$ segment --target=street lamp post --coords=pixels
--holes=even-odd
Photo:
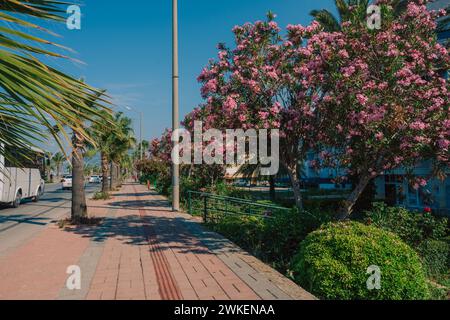
[[[173,68],[172,83],[173,88],[172,97],[172,121],[173,133],[179,128],[179,90],[178,85],[179,81],[178,54],[178,0],[173,0],[172,13],[173,14],[172,21],[173,25],[172,36],[172,40],[173,44],[172,49]],[[172,208],[173,211],[179,211],[179,165],[172,159]]]
[[[140,159],[142,162],[143,158],[143,145],[142,128],[143,114],[144,113],[140,112],[140,139],[139,137],[140,143]]]

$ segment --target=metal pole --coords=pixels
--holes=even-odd
[[[143,148],[142,131],[142,124],[143,116],[143,112],[140,112],[140,159],[142,162],[143,158]]]
[[[178,83],[179,79],[178,60],[178,0],[173,0],[173,20],[172,18],[173,26],[172,34],[173,46],[173,75],[172,79],[173,83],[172,111],[172,122],[173,132],[179,128],[179,98]],[[172,207],[173,211],[179,211],[179,165],[172,161],[173,165],[172,188]]]

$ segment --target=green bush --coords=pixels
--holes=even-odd
[[[233,215],[226,215],[221,217],[217,223],[209,223],[210,228],[226,237],[244,249],[252,252],[257,255],[261,252],[263,235],[265,226],[265,222],[263,218],[251,216]]]
[[[304,239],[308,233],[320,227],[323,223],[331,220],[331,216],[327,214],[299,212],[293,209],[287,212],[275,212],[271,218],[265,218],[252,216],[230,215],[217,215],[211,219],[208,225],[212,229],[228,238],[244,249],[250,252],[264,261],[270,263],[281,272],[285,273],[294,254],[295,254],[300,243]]]
[[[263,256],[264,260],[272,262],[280,271],[284,272],[286,271],[293,256],[296,252],[301,241],[311,232],[317,229],[323,224],[332,220],[331,214],[319,212],[299,212],[295,208],[288,212],[281,212],[273,216],[273,218],[267,220],[263,238]]]
[[[439,285],[434,284],[430,282],[431,283],[428,283],[430,294],[430,300],[448,300],[449,294],[449,289],[438,284]]]
[[[447,226],[449,222],[445,218],[435,217],[431,214],[427,213],[412,212],[400,207],[390,207],[383,203],[375,203],[372,210],[370,212],[366,212],[366,218],[368,222],[378,227],[394,232],[408,244],[415,248],[425,241],[430,239],[435,240],[439,240],[445,237],[448,230]]]
[[[94,194],[92,198],[92,200],[107,200],[111,198],[111,195],[107,192],[98,192],[94,193]]]
[[[449,273],[449,266],[448,262],[450,250],[448,243],[444,241],[434,240],[426,240],[416,249],[421,257],[424,267],[428,276],[434,279],[441,279]]]
[[[342,207],[343,199],[305,199],[304,202],[304,206],[306,210],[310,211],[314,211],[335,212],[339,210]]]
[[[393,233],[372,226],[368,226],[355,222],[346,222],[344,223],[331,223],[308,235],[301,244],[298,254],[293,258],[292,269],[295,280],[307,290],[323,299],[365,299],[372,300],[385,299],[389,300],[408,299],[426,299],[429,295],[429,291],[421,262],[416,252],[412,249]],[[381,268],[381,290],[368,290],[367,281],[370,276],[367,272],[368,267],[374,265]]]

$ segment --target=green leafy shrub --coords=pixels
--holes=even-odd
[[[267,218],[251,216],[231,215],[216,215],[208,224],[209,227],[231,240],[241,247],[250,252],[264,261],[270,263],[281,272],[286,272],[293,255],[295,254],[300,243],[304,239],[308,233],[320,227],[323,223],[331,220],[331,216],[327,214],[299,212],[294,209],[287,212],[282,211],[274,213],[271,218]],[[265,201],[264,204],[270,204]]]
[[[446,275],[448,275],[449,270],[449,266],[448,262],[450,250],[448,243],[444,241],[434,240],[426,240],[419,246],[417,250],[422,259],[423,264],[425,269],[428,276],[434,279],[442,279]]]
[[[372,226],[368,226],[355,222],[347,222],[343,223],[331,223],[316,231],[309,234],[301,244],[298,254],[293,258],[292,269],[295,280],[307,290],[324,299],[378,299],[426,299],[429,295],[429,291],[421,262],[416,252],[412,249],[393,233]],[[374,265],[381,269],[381,290],[368,290],[367,281],[370,276],[367,272],[368,267]]]
[[[209,223],[210,228],[226,237],[241,247],[246,250],[252,251],[256,254],[261,253],[263,235],[265,226],[265,222],[263,218],[251,216],[233,215],[225,215],[216,223]]]
[[[140,183],[145,184],[149,181],[156,186],[156,190],[160,193],[164,195],[168,195],[171,183],[170,166],[168,166],[166,162],[160,160],[154,159],[146,159],[137,163],[136,167],[138,171],[142,173],[140,177]]]
[[[107,200],[111,198],[111,195],[107,192],[98,192],[94,193],[94,194],[92,198],[92,200]]]
[[[309,211],[313,211],[318,212],[316,211],[329,212],[335,212],[339,210],[342,206],[343,199],[307,199],[305,200],[304,201],[304,205],[305,209]]]
[[[324,223],[331,221],[332,217],[330,214],[319,212],[300,212],[296,209],[293,209],[288,212],[284,212],[276,214],[272,218],[267,220],[263,238],[263,257],[265,261],[270,261],[282,272],[286,271],[293,256],[296,252],[301,241],[311,232],[317,229]]]
[[[448,300],[450,292],[449,293],[449,288],[436,284],[430,282],[428,283],[430,294],[430,300]]]
[[[447,226],[448,222],[446,218],[435,217],[429,213],[412,212],[400,207],[390,207],[383,203],[375,203],[372,210],[370,212],[366,212],[366,221],[376,226],[393,232],[414,248],[418,246],[423,242],[430,239],[437,240],[444,238],[448,230]]]

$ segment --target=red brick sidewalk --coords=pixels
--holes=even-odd
[[[188,215],[172,213],[165,199],[139,185],[128,184],[123,186],[121,191],[115,193],[113,199],[106,202],[89,202],[89,211],[91,215],[106,217],[102,226],[65,231],[52,226],[4,257],[0,257],[0,299],[149,299],[156,300],[205,299],[314,299],[311,295],[269,267],[247,254],[219,235],[205,230]],[[82,289],[72,291],[65,288],[66,270],[69,265],[79,265],[82,273]]]

